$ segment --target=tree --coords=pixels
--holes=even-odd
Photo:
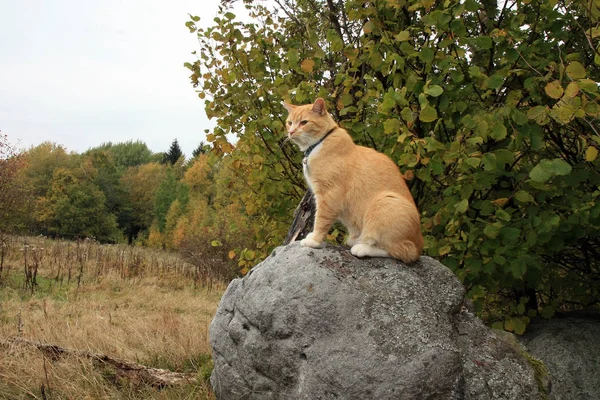
[[[24,205],[28,202],[29,198],[27,191],[22,182],[18,179],[20,174],[26,165],[26,158],[24,154],[18,151],[9,143],[8,136],[0,132],[0,233],[11,231],[17,229],[16,214],[23,211]]]
[[[194,86],[199,86],[208,116],[216,119],[216,128],[207,137],[217,154],[228,154],[227,163],[246,189],[237,194],[257,224],[275,223],[276,227],[263,238],[265,249],[280,241],[296,204],[306,189],[300,174],[300,153],[283,146],[285,112],[280,105],[281,100],[297,104],[311,102],[318,96],[329,99],[329,110],[358,143],[373,147],[395,159],[407,177],[420,210],[428,254],[440,258],[465,284],[479,312],[495,325],[521,334],[532,315],[550,316],[556,311],[600,305],[600,237],[599,166],[600,128],[598,34],[600,11],[595,2],[571,1],[528,2],[396,0],[366,2],[361,0],[279,0],[272,11],[255,2],[246,2],[252,21],[242,22],[224,5],[212,28],[197,29],[195,16],[186,25],[199,36],[198,59],[186,64]],[[235,147],[227,140],[228,133],[238,137]]]
[[[114,144],[110,142],[89,150],[87,153],[98,151],[105,151],[109,153],[114,161],[115,166],[122,171],[129,167],[137,166],[148,163],[152,161],[153,153],[144,142],[138,140],[134,141],[131,140],[126,142]]]
[[[163,163],[166,164],[174,165],[183,155],[183,154],[179,145],[177,139],[174,139],[168,151],[164,154]]]
[[[208,147],[203,141],[201,141],[197,148],[193,150],[192,155],[195,158],[199,156],[199,155],[206,154],[209,149],[209,145]]]
[[[131,224],[125,233],[128,237],[130,242],[137,237],[140,232],[147,231],[150,227],[154,218],[154,201],[159,186],[166,176],[167,166],[156,163],[150,163],[135,167],[130,167],[122,176],[121,181],[127,195],[128,202],[131,206]]]
[[[104,194],[88,177],[94,174],[93,170],[82,171],[70,170],[62,167],[55,170],[46,196],[38,199],[36,213],[46,233],[55,236],[71,238],[86,237],[94,237],[101,241],[116,242],[120,241],[120,237],[115,216],[107,211],[106,204],[106,198]]]
[[[178,184],[172,169],[167,169],[166,176],[159,185],[154,198],[154,216],[157,221],[159,231],[163,233],[165,229],[167,215],[172,203],[177,199],[177,192]]]

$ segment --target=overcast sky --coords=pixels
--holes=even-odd
[[[186,156],[205,138],[204,130],[214,126],[204,115],[203,103],[189,82],[190,72],[182,66],[185,61],[194,61],[192,51],[198,48],[197,39],[185,26],[189,14],[201,16],[200,25],[208,26],[217,14],[218,0],[109,0],[97,1],[63,0],[2,0],[0,12],[0,129],[12,143],[25,148],[48,140],[63,145],[69,150],[81,152],[109,141],[143,140],[154,152],[166,151],[173,139],[177,138]]]

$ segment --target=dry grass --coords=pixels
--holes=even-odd
[[[25,282],[25,270],[31,267],[24,262],[23,238],[11,238],[11,244],[5,247],[5,262],[0,293],[0,343],[12,337],[20,337],[80,350],[86,350],[136,362],[146,366],[198,374],[198,382],[175,388],[156,389],[118,377],[110,368],[96,365],[89,359],[70,357],[51,360],[38,350],[12,343],[0,345],[0,399],[150,399],[213,399],[207,381],[212,365],[208,340],[208,326],[216,309],[224,285],[213,282],[211,287],[201,287],[192,267],[182,262],[174,255],[119,246],[103,246],[93,243],[80,243],[78,251],[72,242],[67,256],[66,242],[53,242],[46,239],[28,239],[29,264],[33,262],[32,252],[43,252],[38,263],[36,279],[33,290]],[[110,262],[109,254],[115,256],[114,263]],[[68,280],[69,267],[72,275]]]

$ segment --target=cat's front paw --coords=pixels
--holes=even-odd
[[[351,250],[351,254],[355,256],[360,258],[364,257],[368,255],[368,247],[370,246],[365,245],[358,243],[360,244],[356,244],[352,245]]]
[[[317,241],[312,238],[312,233],[305,237],[307,238],[301,240],[301,246],[305,247],[316,248],[321,248],[323,247],[323,243]]]

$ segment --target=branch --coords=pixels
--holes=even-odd
[[[196,381],[196,374],[190,373],[179,373],[163,369],[151,368],[132,362],[115,358],[101,353],[94,353],[89,351],[65,348],[56,345],[33,341],[23,338],[16,337],[0,342],[0,345],[6,346],[17,345],[31,346],[36,348],[53,361],[59,359],[62,355],[67,355],[90,359],[95,362],[109,365],[116,369],[119,375],[127,377],[133,381],[142,382],[154,387],[158,387],[175,386],[190,383]]]

